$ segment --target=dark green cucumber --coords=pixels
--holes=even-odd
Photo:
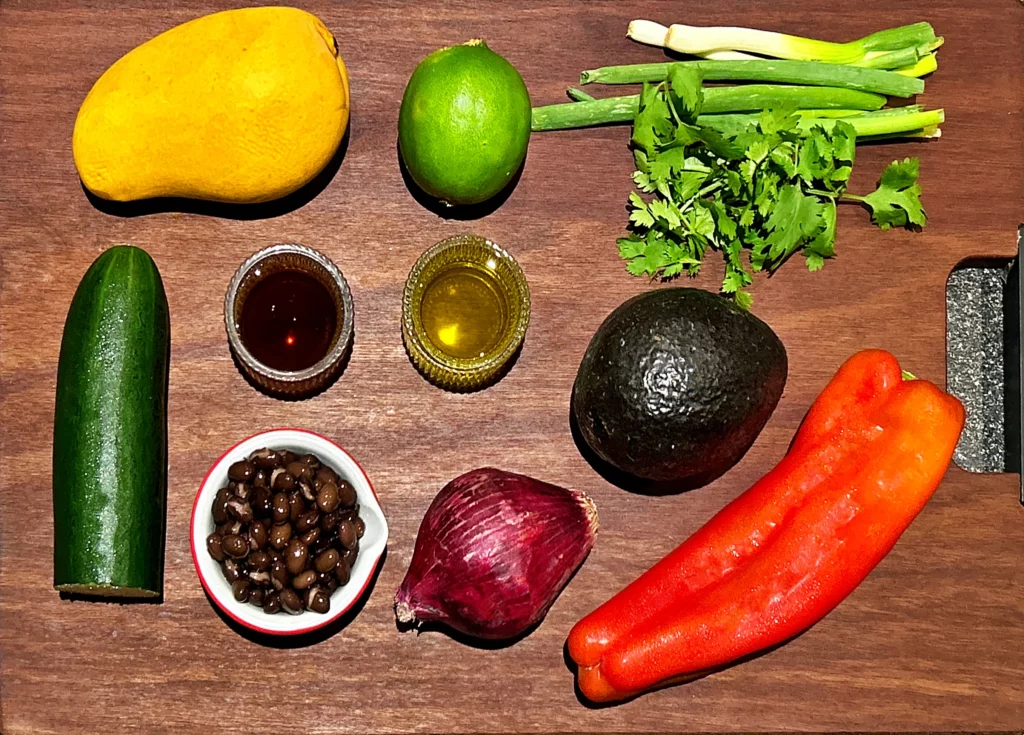
[[[61,591],[118,598],[157,598],[162,592],[164,515],[166,488],[167,438],[166,414],[169,346],[169,317],[165,291],[155,263],[145,251],[131,246],[114,246],[99,256],[85,274],[73,298],[65,324],[58,367],[53,451],[54,587]]]

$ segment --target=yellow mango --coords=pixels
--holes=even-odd
[[[219,12],[179,25],[133,49],[107,69],[92,88],[80,108],[73,133],[73,155],[79,175],[88,190],[102,199],[125,201],[168,196],[236,203],[266,202],[294,192],[315,177],[333,157],[347,129],[350,103],[347,73],[334,38],[317,16],[291,7],[257,7]]]

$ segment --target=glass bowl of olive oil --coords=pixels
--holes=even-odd
[[[403,299],[403,339],[411,361],[429,381],[447,390],[467,392],[483,388],[499,380],[524,341],[530,317],[530,293],[522,269],[509,253],[491,241],[475,235],[460,235],[439,242],[421,255],[407,279]]]

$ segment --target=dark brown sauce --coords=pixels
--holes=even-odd
[[[330,292],[318,279],[301,271],[280,271],[268,275],[257,282],[248,293],[242,305],[239,321],[240,336],[247,349],[258,361],[274,369],[293,372],[311,367],[327,355],[337,327],[336,307]]]

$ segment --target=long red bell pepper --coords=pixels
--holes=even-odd
[[[575,626],[568,637],[568,652],[578,666],[578,683],[583,694],[597,703],[629,698],[651,688],[704,673],[783,642],[814,625],[844,599],[885,556],[932,495],[946,471],[965,420],[961,403],[925,380],[904,379],[896,359],[887,352],[871,350],[855,354],[840,369],[810,409],[787,455],[772,471],[728,505],[672,553]]]

